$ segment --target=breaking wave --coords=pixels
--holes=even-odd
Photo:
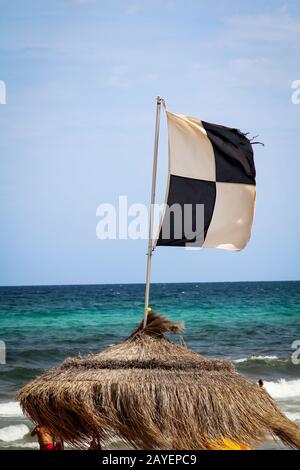
[[[18,425],[10,425],[6,427],[0,429],[0,441],[9,442],[11,442],[16,441],[23,438],[24,436],[30,432],[29,427],[24,424],[20,424]]]
[[[0,417],[22,417],[23,415],[21,408],[18,402],[3,402],[5,403],[0,403]]]
[[[258,356],[251,356],[247,358],[241,358],[233,360],[232,362],[237,363],[242,363],[250,361],[274,361],[280,359],[275,355],[270,355],[262,356],[264,355],[260,355]]]
[[[269,394],[275,399],[280,399],[293,398],[300,397],[300,379],[292,380],[279,379],[279,380],[275,382],[269,381],[265,381],[264,385]]]

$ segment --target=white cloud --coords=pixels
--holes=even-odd
[[[126,87],[129,85],[128,74],[128,67],[125,65],[115,65],[117,66],[113,66],[111,70],[107,80],[106,83],[107,86],[121,88]]]
[[[148,73],[145,77],[146,80],[149,81],[154,81],[158,80],[159,76],[157,73]]]
[[[205,64],[193,64],[190,72],[190,76],[193,80],[197,79],[202,81],[205,77],[210,85],[218,87],[218,83],[221,83],[223,89],[241,89],[259,87],[265,87],[274,86],[278,88],[286,86],[289,82],[289,72],[275,63],[271,58],[265,57],[239,57],[226,60],[222,64],[222,73],[219,66],[220,65],[210,64],[209,70]]]
[[[276,62],[269,58],[263,57],[252,58],[244,57],[229,60],[227,64],[227,69],[229,76],[234,77],[234,81],[241,87],[246,86],[257,86],[261,87],[276,86],[278,88],[286,85],[289,81],[289,72],[277,66]]]
[[[70,3],[74,3],[80,5],[86,5],[95,4],[96,2],[96,0],[66,0]]]
[[[130,4],[132,5],[129,5],[126,11],[126,12],[128,16],[132,16],[136,15],[136,14],[139,10],[139,9],[138,5],[134,4]]]
[[[274,42],[291,42],[300,37],[300,21],[291,17],[285,10],[281,10],[269,14],[241,16],[234,16],[226,19],[225,24],[229,28],[227,32],[228,38],[235,41],[251,41]]]

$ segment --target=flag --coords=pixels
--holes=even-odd
[[[252,146],[247,136],[236,129],[210,123],[188,116],[176,114],[167,111],[169,152],[168,179],[166,201],[166,210],[161,220],[158,237],[156,241],[156,246],[186,246],[195,244],[204,248],[219,248],[229,250],[242,250],[250,239],[255,207],[256,187],[256,174]],[[199,225],[197,225],[197,214],[202,217],[202,228],[199,234]],[[181,228],[188,225],[188,230],[178,230],[178,216]],[[172,208],[179,208],[179,215]]]

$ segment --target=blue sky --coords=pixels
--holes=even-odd
[[[131,1],[63,0],[0,0],[0,77],[7,85],[7,105],[0,105],[0,285],[145,282],[146,241],[101,241],[96,238],[96,207],[103,202],[116,203],[119,195],[127,195],[129,202],[149,202],[152,164],[155,98],[159,93],[166,99],[170,110],[235,127],[259,136],[266,147],[256,146],[257,186],[257,208],[252,240],[244,252],[234,253],[216,250],[187,251],[183,249],[161,248],[156,251],[153,264],[153,282],[263,280],[300,279],[299,246],[300,105],[291,104],[291,83],[300,77],[300,5],[297,1],[173,0]],[[163,132],[160,155],[159,188],[163,187],[166,152],[165,136]]]

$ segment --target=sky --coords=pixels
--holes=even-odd
[[[282,280],[300,280],[299,245],[300,106],[292,103],[292,82],[300,79],[300,1],[172,0],[108,1],[94,0],[0,0],[0,79],[6,83],[6,103],[0,106],[0,285],[142,283],[145,278],[147,242],[143,240],[99,240],[96,236],[97,217],[96,210],[100,203],[117,204],[119,195],[127,195],[129,204],[150,202],[156,95],[163,95],[171,111],[238,128],[258,137],[266,146],[254,146],[257,171],[257,207],[251,242],[244,251],[235,253],[218,250],[189,251],[179,248],[158,248],[153,256],[152,282],[188,282]],[[162,118],[162,132],[159,156],[158,199],[164,188],[167,151],[164,115]]]

